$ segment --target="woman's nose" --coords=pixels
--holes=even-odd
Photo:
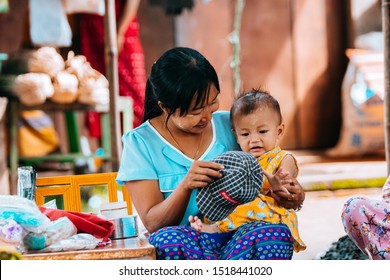
[[[208,106],[204,108],[202,116],[202,119],[206,121],[210,121],[212,117],[212,113],[213,113],[210,107]]]

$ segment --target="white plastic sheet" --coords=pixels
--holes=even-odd
[[[72,45],[72,32],[63,7],[61,0],[30,0],[30,34],[32,43],[36,46],[68,47]]]

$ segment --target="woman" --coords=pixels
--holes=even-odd
[[[352,197],[344,205],[341,216],[343,225],[346,232],[359,249],[371,259],[378,260],[390,260],[390,186],[390,175],[386,181],[382,189],[382,200],[378,200],[362,197]]]
[[[218,78],[214,68],[199,52],[189,48],[174,48],[163,54],[159,60],[154,63],[146,85],[146,93],[144,123],[123,136],[124,149],[117,179],[118,183],[125,184],[132,198],[136,209],[146,229],[151,233],[149,240],[156,248],[158,259],[291,259],[293,248],[293,240],[288,227],[282,224],[270,224],[262,222],[250,223],[232,232],[211,234],[197,232],[188,225],[188,217],[200,214],[195,200],[196,189],[204,187],[221,175],[222,165],[209,161],[227,150],[237,150],[238,146],[231,131],[228,112],[218,111],[220,90]],[[288,188],[293,197],[274,197],[283,207],[296,209],[304,200],[304,193],[300,187],[292,181],[288,181]],[[235,246],[247,241],[248,246],[243,246],[237,251]]]

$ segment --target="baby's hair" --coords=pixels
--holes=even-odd
[[[256,110],[261,107],[267,107],[272,109],[278,116],[280,125],[282,122],[282,116],[279,103],[269,92],[261,88],[253,88],[251,91],[242,93],[237,97],[232,106],[230,112],[230,119],[232,127],[234,128],[233,118],[239,116],[245,116],[252,113]]]

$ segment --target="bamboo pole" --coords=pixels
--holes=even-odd
[[[120,156],[122,151],[121,142],[120,117],[118,108],[119,90],[118,65],[117,58],[118,54],[117,45],[117,39],[115,5],[115,0],[105,0],[105,15],[104,19],[105,35],[105,58],[107,78],[109,82],[110,102],[109,108],[111,140],[111,167],[113,171],[117,171],[119,167]]]
[[[245,4],[245,0],[236,0],[235,14],[234,16],[233,31],[230,37],[230,41],[233,46],[233,54],[232,61],[231,65],[233,69],[233,73],[234,91],[235,96],[239,96],[238,95],[241,89],[241,84],[240,69],[241,59],[240,54],[241,50],[240,45],[240,37],[241,21],[244,8]]]
[[[385,134],[385,146],[386,152],[387,170],[387,174],[390,174],[390,145],[389,141],[390,135],[390,95],[389,97],[390,91],[390,49],[389,51],[390,43],[390,0],[382,0],[382,25],[384,36],[384,56],[385,74],[384,93],[385,91],[384,98],[384,112]]]

